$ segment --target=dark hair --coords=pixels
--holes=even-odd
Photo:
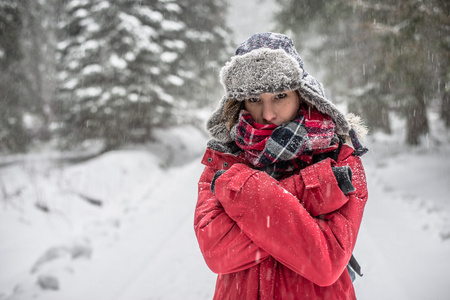
[[[240,101],[233,99],[231,99],[226,102],[222,116],[222,122],[225,122],[227,130],[228,129],[229,130],[238,122],[239,118],[240,111],[245,108],[245,103],[244,101]]]

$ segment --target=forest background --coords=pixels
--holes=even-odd
[[[201,108],[215,105],[222,89],[217,80],[219,69],[233,53],[238,32],[233,32],[226,19],[229,2],[204,0],[195,1],[183,0],[38,0],[0,0],[0,152],[5,153],[22,152],[39,143],[52,141],[62,149],[82,149],[96,143],[99,152],[104,152],[131,144],[145,143],[152,139],[152,130],[186,123],[203,126],[194,113]],[[437,112],[446,127],[450,129],[450,71],[450,3],[445,0],[418,1],[356,0],[321,1],[311,0],[276,0],[264,16],[255,16],[273,23],[273,30],[291,35],[308,66],[318,71],[320,81],[324,83],[329,97],[335,102],[362,116],[372,132],[381,131],[390,134],[392,114],[406,120],[405,143],[416,146],[427,139],[430,129],[427,111]]]

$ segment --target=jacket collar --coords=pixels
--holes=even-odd
[[[236,155],[219,151],[210,147],[207,147],[206,151],[203,157],[201,162],[206,166],[210,167],[214,169],[219,169],[226,170],[236,163],[242,163],[248,165],[244,157],[243,151]]]

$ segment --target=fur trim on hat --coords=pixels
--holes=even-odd
[[[254,50],[241,56],[234,56],[222,69],[220,75],[221,82],[225,89],[227,98],[242,101],[248,98],[257,97],[261,94],[266,93],[280,93],[289,90],[297,90],[301,84],[301,79],[303,76],[303,72],[296,60],[281,49],[272,50],[267,48],[263,48]]]

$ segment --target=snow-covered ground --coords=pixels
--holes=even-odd
[[[196,199],[197,181],[202,171],[200,160],[207,138],[193,127],[183,127],[157,133],[158,142],[139,149],[127,149],[107,153],[84,162],[73,164],[55,161],[58,154],[41,151],[21,157],[20,162],[0,168],[0,299],[56,299],[60,300],[81,299],[112,300],[149,299],[212,299],[216,277],[206,266],[199,251],[193,230],[193,215]],[[402,142],[402,130],[397,130],[398,134],[390,137],[376,133],[365,142],[372,150],[363,157],[369,184],[369,198],[355,254],[363,268],[364,276],[356,280],[355,285],[358,298],[363,300],[394,299],[399,300],[450,299],[449,271],[450,267],[450,138],[448,133],[436,135],[439,139],[430,137],[420,148],[406,148]],[[0,163],[12,158],[2,157]],[[444,129],[432,128],[442,133]]]
[[[434,123],[434,130],[440,132],[440,139],[434,138],[425,139],[422,147],[408,148],[401,143],[404,139],[400,131],[397,136],[389,137],[376,134],[367,142],[372,151],[363,157],[369,185],[369,195],[355,253],[363,268],[364,276],[356,280],[355,286],[359,299],[431,299],[450,299],[450,289],[448,273],[450,269],[450,162],[448,158],[450,154],[449,134],[442,129],[437,128]]]

